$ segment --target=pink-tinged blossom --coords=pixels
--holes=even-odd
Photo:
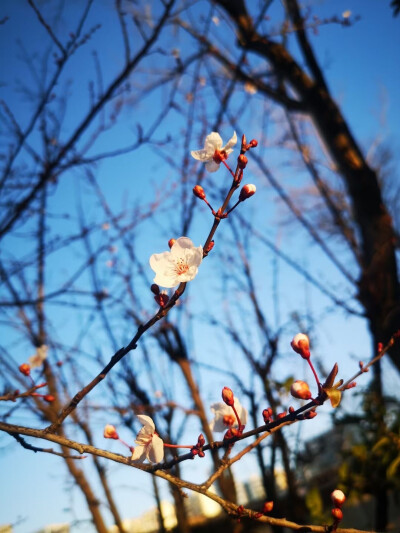
[[[211,410],[214,414],[214,418],[209,424],[212,431],[217,432],[223,432],[228,429],[238,427],[238,423],[236,417],[232,408],[226,404],[222,402],[218,402],[211,405]],[[241,422],[243,426],[247,423],[247,410],[242,407],[238,399],[234,396],[234,406],[237,412]]]
[[[341,490],[337,489],[331,493],[331,497],[332,501],[335,506],[339,507],[345,503],[346,497],[344,493]]]
[[[307,359],[310,357],[309,343],[309,339],[308,336],[302,333],[298,333],[292,340],[291,342],[291,346],[294,351],[302,356],[302,358]]]
[[[115,427],[113,425],[109,424],[107,424],[104,429],[103,435],[105,439],[106,438],[118,440],[119,438],[118,434]]]
[[[299,380],[296,380],[292,385],[290,391],[291,395],[296,398],[306,400],[308,400],[312,397],[311,392],[307,383],[303,381]]]
[[[159,254],[153,254],[150,258],[150,266],[156,274],[153,282],[165,288],[172,288],[178,285],[182,282],[192,281],[197,274],[198,269],[203,257],[203,250],[202,246],[195,247],[192,241],[186,237],[179,237],[173,244],[170,251],[166,251]]]
[[[225,160],[232,151],[237,142],[237,136],[235,131],[231,138],[225,146],[222,146],[223,142],[221,136],[216,132],[211,132],[206,138],[204,148],[200,150],[190,151],[193,158],[206,164],[206,170],[209,172],[216,172],[219,168],[221,161]]]
[[[36,349],[36,353],[29,358],[29,363],[31,368],[37,368],[41,366],[46,358],[47,358],[47,352],[48,348],[46,345],[42,345]]]
[[[146,459],[154,463],[158,463],[162,461],[164,457],[164,445],[162,440],[155,431],[155,425],[153,421],[149,416],[143,415],[138,415],[138,419],[143,425],[137,436],[135,443],[137,444],[134,449],[131,459],[134,461],[142,462]]]

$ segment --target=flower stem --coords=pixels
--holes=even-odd
[[[222,162],[228,170],[233,177],[235,177],[235,174],[226,162],[225,160],[222,160]]]
[[[120,438],[117,439],[131,451],[133,451],[133,447],[132,447],[125,442],[125,441]]]
[[[241,422],[240,418],[234,405],[231,406],[233,410],[237,420],[239,429],[240,429],[242,425]]]
[[[311,369],[313,373],[318,387],[318,390],[320,393],[321,389],[321,385],[318,376],[314,367],[309,357],[307,360],[307,361],[310,366]]]

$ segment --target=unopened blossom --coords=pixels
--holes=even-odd
[[[346,498],[345,494],[340,490],[338,488],[331,493],[331,497],[332,501],[335,506],[340,507],[345,502]]]
[[[312,397],[311,392],[307,383],[303,381],[299,380],[296,380],[292,385],[290,391],[291,395],[296,398],[306,400],[308,400]]]
[[[222,402],[218,402],[211,405],[211,410],[214,414],[214,419],[210,423],[210,427],[212,431],[219,432],[223,432],[230,428],[238,427],[238,423],[236,417],[232,408],[226,404]],[[242,425],[245,425],[247,422],[247,410],[242,407],[238,399],[234,396],[234,406],[239,417]]]
[[[176,286],[183,282],[192,281],[197,274],[198,269],[203,257],[203,250],[202,246],[195,247],[192,241],[186,237],[179,237],[173,244],[170,251],[166,251],[159,254],[153,254],[150,258],[150,265],[156,274],[153,282],[165,288],[171,288]]]
[[[135,446],[131,459],[135,461],[143,462],[147,458],[150,462],[157,463],[161,462],[164,457],[164,445],[162,440],[155,431],[155,425],[152,419],[146,415],[138,415],[138,419],[143,425],[137,436],[136,442],[137,446]]]
[[[200,150],[190,151],[193,158],[206,164],[206,170],[209,172],[213,172],[218,171],[221,161],[226,160],[228,156],[232,151],[237,142],[237,136],[235,131],[231,138],[225,146],[222,146],[223,142],[221,136],[216,132],[211,132],[206,138],[204,148]]]
[[[30,372],[31,368],[29,364],[25,363],[24,363],[19,366],[19,370],[23,375],[28,376],[30,375]]]
[[[235,405],[234,404],[234,396],[233,392],[230,388],[226,387],[224,387],[222,391],[222,398],[225,404],[229,406]]]
[[[105,439],[106,438],[118,440],[119,438],[119,436],[114,426],[110,424],[107,424],[104,429],[103,435]]]
[[[295,352],[300,354],[304,359],[308,359],[310,356],[309,344],[309,340],[308,336],[302,333],[298,333],[292,340],[291,342],[291,346],[292,348]]]
[[[239,199],[241,201],[243,201],[249,198],[255,194],[256,190],[256,186],[253,184],[247,184],[243,186],[240,192]]]
[[[42,345],[36,349],[36,353],[29,358],[29,363],[31,368],[36,368],[41,366],[46,358],[47,358],[47,352],[48,348],[46,345]]]

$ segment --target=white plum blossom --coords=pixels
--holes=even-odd
[[[204,149],[191,151],[191,154],[193,158],[206,164],[206,170],[209,172],[216,172],[219,168],[221,161],[227,159],[228,156],[232,151],[237,142],[237,138],[236,131],[226,145],[222,146],[223,142],[221,136],[216,132],[211,132],[206,138],[204,146]]]
[[[214,419],[209,423],[211,431],[219,432],[223,432],[233,427],[233,428],[238,427],[238,423],[236,417],[232,408],[223,402],[219,402],[211,405],[211,410],[214,414]],[[238,399],[234,396],[234,406],[237,412],[240,419],[242,425],[245,425],[247,422],[247,410],[243,407],[241,405]]]
[[[47,352],[48,348],[46,345],[42,345],[36,349],[36,353],[29,358],[29,364],[31,368],[37,368],[41,366],[46,358],[47,358]]]
[[[153,254],[150,258],[150,265],[156,274],[154,279],[154,283],[166,288],[171,288],[176,286],[183,282],[192,281],[197,274],[198,269],[203,257],[203,250],[202,246],[195,247],[192,241],[186,237],[180,237],[175,241],[170,250],[159,254]]]
[[[157,463],[161,462],[164,457],[164,445],[162,440],[155,431],[155,425],[153,421],[149,416],[143,415],[138,415],[138,419],[143,425],[137,436],[136,442],[137,446],[134,449],[131,459],[135,461],[143,462],[147,458],[150,462]]]

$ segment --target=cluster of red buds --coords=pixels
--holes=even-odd
[[[191,452],[193,457],[197,455],[201,458],[205,456],[205,454],[202,448],[205,444],[205,439],[203,435],[204,434],[200,434],[198,438],[198,441],[196,445],[191,448]]]
[[[18,367],[21,374],[25,376],[30,378],[32,385],[31,391],[28,391],[22,395],[25,396],[37,397],[41,398],[48,403],[54,403],[55,399],[54,395],[50,394],[42,394],[35,392],[38,389],[47,386],[46,382],[36,385],[31,375],[31,366],[27,363],[23,363]],[[14,401],[20,394],[20,390],[14,392]]]
[[[345,501],[346,497],[344,493],[341,490],[337,489],[331,493],[331,499],[333,503],[334,507],[332,509],[331,513],[334,520],[332,531],[336,531],[338,525],[343,518],[343,513],[341,508]]]

